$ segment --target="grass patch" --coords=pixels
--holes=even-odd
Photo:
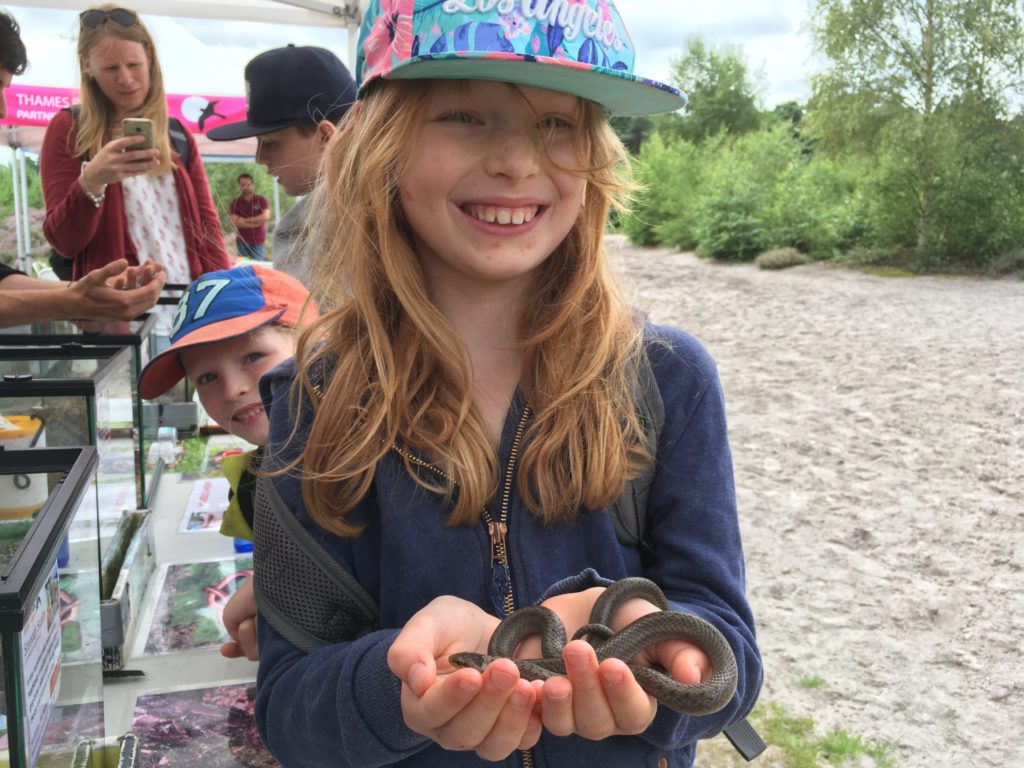
[[[768,751],[753,763],[779,768],[899,768],[888,746],[875,743],[842,730],[833,730],[821,735],[816,728],[812,718],[794,715],[778,704],[765,704],[756,706],[749,719],[768,745]],[[723,735],[712,740],[699,742],[697,764],[703,768],[740,768],[747,765]],[[818,678],[804,678],[811,681]]]
[[[808,676],[799,679],[799,684],[802,688],[811,689],[817,689],[822,687],[825,685],[825,681],[821,678],[817,676]]]

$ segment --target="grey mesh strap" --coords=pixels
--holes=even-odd
[[[327,645],[355,639],[379,628],[379,609],[374,599],[315,539],[295,517],[279,494],[271,478],[258,477],[254,496],[254,562],[259,574],[254,583],[255,596],[262,616],[291,644],[307,653]]]
[[[647,509],[649,492],[656,472],[656,463],[652,462],[638,476],[627,483],[621,496],[611,507],[612,517],[617,537],[622,545],[639,547],[645,564],[653,560],[653,548],[647,528]],[[641,355],[637,368],[638,387],[637,406],[640,417],[646,428],[648,449],[656,460],[659,439],[665,420],[665,407],[646,351]]]

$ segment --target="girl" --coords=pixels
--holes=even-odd
[[[205,171],[194,139],[180,123],[174,123],[188,147],[188,165],[173,148],[161,71],[152,39],[135,12],[109,4],[81,12],[78,51],[81,80],[81,105],[56,113],[45,134],[40,161],[46,212],[44,230],[48,240],[59,253],[72,261],[75,280],[106,263],[124,258],[134,265],[150,260],[165,267],[167,283],[184,285],[205,272],[229,267],[222,231],[212,200]],[[122,120],[127,117],[149,118],[153,124],[154,149],[141,149],[142,136],[122,136]],[[167,334],[172,313],[166,312],[158,332]]]
[[[692,765],[695,740],[713,735],[751,709],[761,684],[761,668],[748,604],[722,395],[712,359],[689,334],[644,322],[623,302],[602,243],[609,209],[625,190],[619,174],[627,158],[604,113],[640,114],[677,109],[685,103],[677,91],[633,76],[630,40],[611,1],[374,0],[364,17],[359,44],[360,99],[327,149],[314,294],[326,314],[301,338],[296,362],[278,369],[260,382],[271,414],[267,470],[257,493],[282,519],[294,517],[340,566],[353,605],[375,605],[377,622],[309,654],[277,614],[273,591],[295,582],[297,569],[281,569],[281,540],[260,541],[272,526],[256,525],[256,579],[261,657],[256,717],[265,742],[284,766],[470,766],[489,759],[511,766]],[[739,664],[739,688],[729,706],[711,717],[685,717],[657,705],[620,660],[598,661],[586,641],[566,644],[567,677],[528,683],[507,658],[495,661],[482,673],[449,665],[450,653],[483,652],[501,617],[518,607],[540,602],[558,613],[571,636],[609,582],[641,574],[661,585],[674,610],[698,614],[726,636]],[[647,506],[654,559],[619,543],[607,508],[652,461],[657,468]],[[679,681],[695,684],[712,673],[704,651],[680,640],[647,649],[637,663],[660,663]],[[651,457],[638,408],[637,380],[643,365],[652,370],[667,412],[655,455]],[[615,630],[658,608],[637,598],[617,611]],[[529,640],[517,655],[539,657],[539,643]]]

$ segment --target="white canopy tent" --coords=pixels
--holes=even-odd
[[[336,3],[323,0],[132,0],[130,7],[143,15],[255,22],[313,27],[337,27],[347,29],[350,42],[357,38],[359,25],[369,0],[344,0]],[[12,167],[18,259],[19,266],[27,266],[30,237],[25,170],[25,148],[39,148],[45,128],[0,126],[0,144],[14,149]],[[251,156],[256,148],[253,140],[217,143],[197,134],[197,142],[204,157],[228,157]],[[61,10],[81,11],[96,3],[79,0],[16,0],[16,5]],[[351,72],[355,72],[355,45],[349,44],[347,54],[347,64]]]
[[[244,21],[305,26],[330,26],[347,28],[351,39],[355,39],[363,13],[369,0],[340,0],[336,2],[321,0],[132,0],[128,6],[143,15],[158,15],[171,17]],[[16,5],[64,10],[80,11],[97,4],[80,0],[16,0]],[[349,46],[347,65],[354,71],[355,63],[355,46]]]

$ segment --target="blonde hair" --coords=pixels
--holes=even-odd
[[[80,74],[80,105],[78,117],[75,156],[88,160],[95,156],[111,138],[116,111],[95,80],[86,73],[86,62],[94,47],[102,41],[111,38],[141,44],[145,51],[149,70],[149,89],[143,105],[131,116],[149,118],[153,122],[154,145],[159,151],[160,165],[152,170],[150,175],[161,175],[173,169],[172,149],[169,134],[168,113],[162,75],[153,40],[139,17],[133,25],[123,26],[109,18],[95,29],[81,23],[77,49]],[[122,7],[112,3],[95,6],[95,10],[109,11]]]
[[[344,517],[370,489],[376,464],[389,452],[398,448],[414,481],[453,500],[450,525],[477,523],[482,508],[494,497],[499,477],[498,459],[473,404],[470,362],[453,327],[431,302],[398,195],[406,154],[398,148],[411,147],[430,88],[424,81],[380,81],[349,114],[327,146],[313,209],[323,213],[310,237],[320,246],[311,271],[323,315],[301,336],[297,352],[300,373],[291,406],[311,401],[315,416],[300,456],[282,472],[301,465],[303,495],[312,518],[320,525],[341,535],[357,535],[360,529]],[[541,266],[519,327],[524,360],[520,386],[535,416],[523,439],[518,488],[530,511],[545,521],[572,521],[579,509],[603,509],[620,495],[626,481],[651,459],[634,401],[636,361],[642,353],[642,326],[619,292],[603,243],[608,212],[631,187],[619,174],[627,156],[598,105],[580,99],[579,145],[590,148],[581,173],[588,181],[584,207],[565,241]],[[439,473],[416,467],[423,456]]]

